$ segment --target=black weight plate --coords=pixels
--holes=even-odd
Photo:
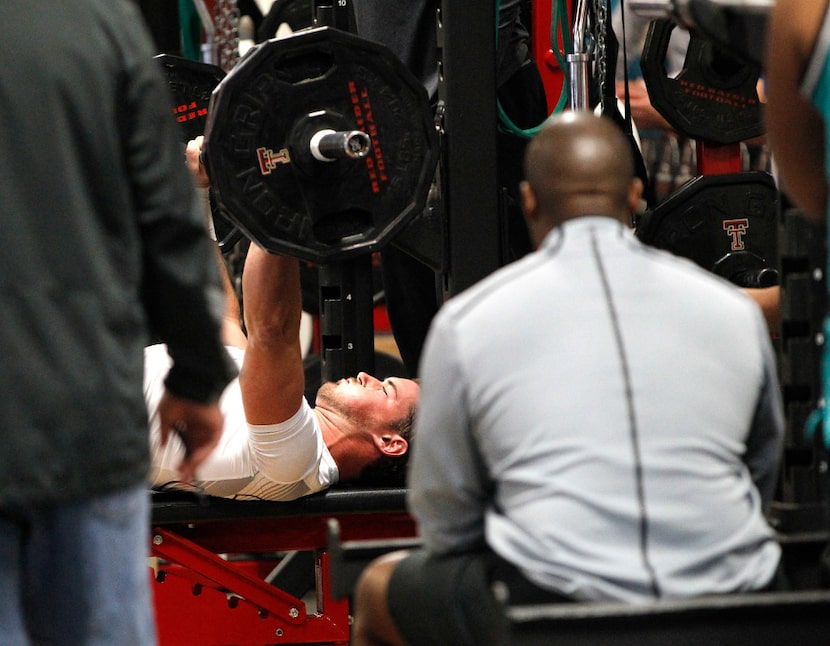
[[[655,20],[650,25],[640,62],[651,104],[679,133],[695,139],[721,144],[737,143],[761,135],[764,131],[762,105],[757,92],[757,83],[760,76],[760,67],[732,55],[724,48],[692,31],[683,69],[675,78],[668,76],[665,66],[670,37],[677,24],[669,20]]]
[[[167,54],[162,54],[154,57],[162,66],[172,98],[172,114],[180,128],[180,139],[185,143],[204,133],[212,93],[226,74],[219,66],[198,62]]]
[[[686,183],[652,211],[646,213],[638,222],[637,236],[647,244],[690,259],[705,269],[713,271],[719,261],[731,254],[750,254],[772,268],[777,263],[777,203],[778,195],[774,181],[769,174],[761,171],[743,173],[699,176]]]
[[[688,9],[694,25],[702,34],[727,48],[737,56],[749,63],[762,67],[765,61],[766,55],[768,11],[752,11],[738,5],[731,7],[701,2],[689,3]]]
[[[274,38],[281,24],[286,24],[295,32],[301,29],[310,28],[313,24],[313,12],[314,4],[313,0],[275,0],[262,22],[258,31],[257,38],[259,42]]]
[[[437,161],[437,137],[425,89],[387,48],[336,29],[321,28],[263,42],[235,67],[214,91],[205,135],[204,154],[216,199],[222,210],[249,237],[268,250],[320,263],[347,258],[380,248],[423,207]],[[323,129],[363,131],[370,135],[372,146],[367,158],[323,162],[313,159],[308,145],[313,134]]]

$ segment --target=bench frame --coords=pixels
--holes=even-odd
[[[319,644],[348,645],[350,622],[349,598],[334,593],[329,555],[330,523],[335,523],[344,540],[379,541],[415,538],[415,523],[405,510],[404,489],[359,489],[340,488],[288,503],[207,499],[181,492],[154,493],[151,554],[155,561],[152,571],[155,614],[159,643],[180,646],[222,644]],[[305,577],[315,597],[310,601],[296,581]],[[305,571],[298,574],[295,562]]]
[[[350,596],[355,580],[368,561],[384,552],[418,545],[415,522],[405,509],[405,489],[363,489],[339,487],[288,503],[203,498],[184,492],[154,493],[151,550],[155,563],[152,573],[158,636],[161,646],[210,646],[214,644],[350,644]],[[735,644],[768,643],[783,639],[803,646],[826,643],[830,628],[830,591],[817,589],[819,557],[829,538],[826,532],[781,535],[786,570],[796,575],[796,592],[728,595],[637,606],[601,603],[508,608],[509,642],[523,645],[546,644],[554,634],[558,644],[675,644],[722,643]]]

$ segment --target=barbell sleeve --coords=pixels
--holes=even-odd
[[[360,159],[367,156],[371,148],[371,140],[368,134],[359,130],[337,131],[330,129],[326,129],[316,132],[311,138],[309,144],[310,152],[315,159],[326,162],[334,161],[340,159]]]

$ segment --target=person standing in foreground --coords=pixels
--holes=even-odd
[[[149,466],[147,415],[142,392],[143,349],[152,334],[166,342],[173,361],[161,410],[163,434],[180,436],[187,447],[179,472],[187,480],[213,448],[222,430],[222,416],[216,401],[235,371],[219,338],[224,297],[210,240],[169,112],[169,95],[136,3],[127,0],[4,0],[0,5],[0,30],[5,62],[0,71],[0,201],[4,229],[1,279],[0,343],[5,350],[0,375],[3,397],[0,409],[0,630],[4,644],[154,644],[155,640],[147,570],[149,511],[146,477]]]
[[[444,305],[430,329],[422,367],[422,398],[409,477],[409,506],[419,526],[423,549],[381,557],[364,571],[355,592],[356,618],[353,644],[498,643],[504,627],[490,584],[503,581],[509,604],[602,600],[645,601],[764,589],[775,581],[781,551],[763,513],[773,497],[782,447],[783,417],[770,338],[758,306],[737,288],[685,260],[640,244],[627,227],[641,190],[624,136],[608,119],[584,113],[564,113],[538,134],[526,150],[523,208],[537,252],[497,272]]]
[[[802,2],[795,0],[777,0],[768,21],[767,56],[767,103],[765,115],[769,142],[782,190],[809,220],[826,225],[828,214],[828,184],[830,176],[830,42],[830,4],[825,0]],[[827,400],[830,395],[830,357],[826,345],[821,362],[823,411],[821,416],[826,429],[829,422]],[[824,334],[830,333],[830,318],[825,317]],[[826,304],[819,304],[820,309],[826,309]]]

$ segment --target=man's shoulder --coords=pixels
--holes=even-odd
[[[545,261],[540,254],[534,252],[526,256],[498,269],[462,292],[454,296],[445,303],[437,315],[446,318],[463,318],[474,313],[480,308],[492,306],[500,301],[502,295],[509,294],[513,291],[515,287],[528,279],[530,272]]]

